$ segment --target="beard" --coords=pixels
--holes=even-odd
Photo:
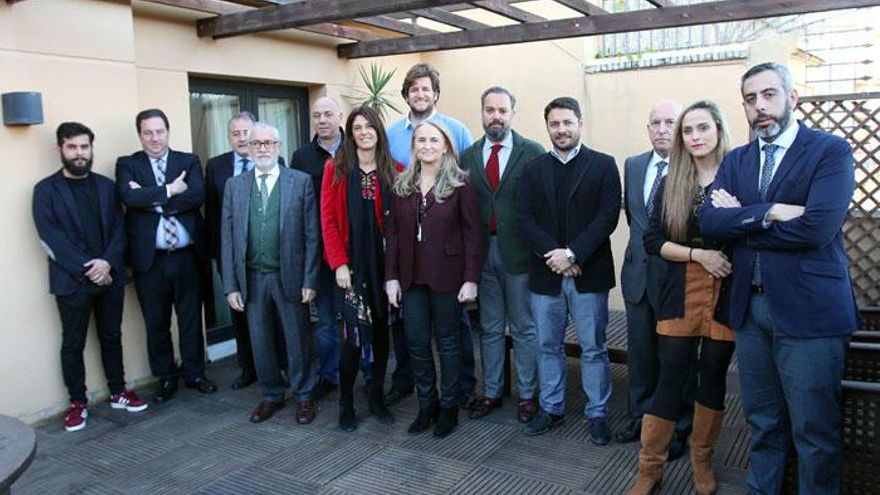
[[[257,169],[263,172],[269,171],[278,161],[277,157],[251,157]]]
[[[759,112],[750,124],[752,130],[765,141],[772,142],[789,126],[792,118],[792,107],[789,101],[786,101],[785,108],[781,115],[772,115],[767,113]],[[762,129],[758,128],[757,121],[767,118],[773,119],[773,123]]]
[[[553,136],[552,141],[554,146],[560,151],[566,152],[571,150],[578,144],[578,140],[574,139],[573,135],[570,133],[560,133]],[[559,138],[567,138],[567,144],[561,144]]]
[[[492,121],[488,126],[484,126],[484,130],[486,135],[490,141],[495,142],[500,142],[504,140],[510,130],[510,127],[504,123],[499,121]]]
[[[75,159],[69,160],[62,156],[60,157],[64,168],[68,173],[75,177],[83,177],[89,174],[91,170],[93,161],[91,157],[83,159]],[[77,164],[77,161],[84,161],[83,165]]]

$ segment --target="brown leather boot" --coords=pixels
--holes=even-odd
[[[720,431],[725,411],[717,411],[695,403],[695,407],[693,423],[693,429],[690,440],[690,457],[692,466],[695,490],[700,495],[710,495],[715,493],[717,486],[711,463],[715,445]]]
[[[668,455],[668,447],[675,430],[675,422],[647,414],[643,416],[641,432],[641,449],[639,453],[639,470],[636,482],[629,492],[629,495],[649,495],[659,488],[662,480],[664,465]]]

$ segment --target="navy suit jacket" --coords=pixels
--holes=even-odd
[[[61,170],[35,184],[32,205],[34,221],[42,244],[48,255],[49,267],[50,292],[57,295],[73,294],[81,284],[91,283],[85,276],[86,269],[83,264],[96,257],[88,254],[81,222],[94,220],[80,218],[73,194]],[[129,281],[124,264],[125,237],[122,212],[113,181],[92,171],[96,186],[103,237],[103,252],[97,257],[110,263],[114,286],[122,286]]]
[[[164,216],[174,216],[187,231],[197,252],[201,253],[202,243],[201,235],[202,219],[199,209],[204,201],[204,182],[199,158],[193,154],[169,150],[166,171],[165,184],[171,183],[185,170],[188,188],[184,193],[168,198],[165,186],[157,186],[150,160],[142,150],[131,155],[118,158],[116,164],[116,183],[119,194],[126,207],[126,229],[128,237],[129,260],[133,269],[140,272],[148,271],[153,263],[156,246],[156,233],[161,215],[155,211],[154,206],[162,206]],[[137,183],[142,187],[135,189],[128,186],[129,180]]]
[[[723,189],[737,197],[742,208],[714,208],[708,196],[700,212],[700,228],[703,235],[726,242],[733,248],[733,267],[730,322],[734,329],[741,328],[746,320],[756,251],[761,253],[761,274],[776,333],[791,337],[814,338],[849,334],[861,326],[851,284],[842,230],[855,185],[852,150],[846,141],[828,133],[812,130],[800,123],[797,137],[779,165],[768,188],[766,200],[762,201],[758,190],[760,157],[757,140],[731,151],[720,166],[712,190]],[[765,214],[775,202],[806,206],[802,217],[786,222],[775,222],[765,229],[762,224]]]

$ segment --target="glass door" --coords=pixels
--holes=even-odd
[[[287,86],[261,84],[237,81],[216,80],[191,77],[190,82],[190,108],[193,151],[200,159],[203,166],[209,158],[230,151],[227,133],[228,120],[241,111],[251,111],[258,119],[279,127],[282,144],[281,155],[287,162],[295,149],[308,141],[308,94],[306,88]],[[216,269],[216,264],[212,261],[209,266],[204,266],[202,286],[207,341],[209,345],[234,338],[231,326],[231,318],[219,275]]]

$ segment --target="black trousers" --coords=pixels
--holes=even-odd
[[[71,401],[87,403],[83,354],[91,315],[94,311],[97,334],[100,343],[102,364],[111,394],[122,392],[125,386],[121,339],[121,322],[123,313],[124,291],[122,287],[101,287],[91,284],[83,284],[73,294],[56,296],[56,301],[62,325],[62,345],[60,353],[63,377]]]
[[[699,346],[699,355],[697,359],[698,381],[695,398],[697,403],[714,410],[724,410],[724,402],[726,391],[726,375],[735,347],[734,342],[698,337],[675,337],[660,335],[658,341],[661,366],[660,377],[647,413],[672,421],[677,421],[681,414],[684,397],[682,392],[692,365],[696,347]]]
[[[415,379],[420,408],[427,409],[436,406],[437,400],[436,373],[432,348],[432,337],[439,356],[441,381],[439,402],[441,407],[448,408],[458,405],[462,356],[461,345],[461,329],[462,309],[457,300],[457,292],[441,293],[433,291],[425,286],[413,285],[403,294],[402,309],[406,337]]]
[[[179,375],[175,364],[173,343],[170,330],[172,310],[176,313],[181,361],[179,373],[184,380],[193,380],[204,376],[204,341],[202,323],[199,272],[195,252],[191,247],[172,252],[156,251],[154,262],[148,272],[134,272],[135,286],[145,322],[150,366],[153,375],[162,379],[171,379]]]
[[[369,364],[370,380],[370,388],[369,392],[371,397],[381,400],[388,360],[390,335],[387,321],[374,318],[373,341],[371,346],[372,360]],[[345,338],[345,334],[340,334],[340,359],[339,364],[340,386],[340,405],[353,405],[353,391],[358,371],[362,366],[361,349],[355,346],[353,337]],[[354,330],[348,328],[349,334]]]

